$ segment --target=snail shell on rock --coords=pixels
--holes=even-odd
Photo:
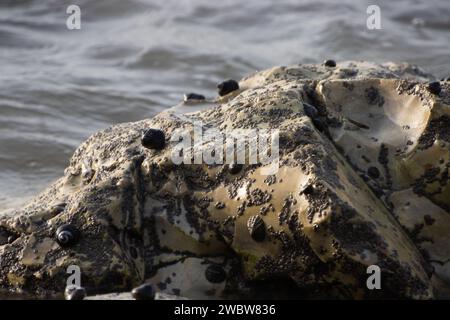
[[[80,234],[77,228],[72,225],[68,224],[64,224],[57,229],[56,234],[56,240],[60,246],[65,247],[67,247],[75,244],[79,239]]]

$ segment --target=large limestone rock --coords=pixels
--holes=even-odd
[[[448,175],[450,164],[450,83],[441,81],[442,91],[438,94],[428,92],[426,83],[431,77],[412,65],[376,64],[361,62],[346,62],[332,68],[319,65],[304,65],[274,68],[257,73],[241,80],[240,89],[216,100],[193,105],[181,104],[151,119],[114,126],[94,135],[79,147],[62,177],[25,207],[0,219],[0,286],[9,291],[63,295],[69,265],[80,265],[83,285],[91,293],[124,291],[143,282],[153,283],[158,291],[190,298],[239,297],[367,298],[394,297],[423,299],[446,297],[450,283],[450,191]],[[191,133],[195,120],[223,132],[253,128],[279,130],[279,171],[265,176],[269,165],[244,165],[241,171],[231,174],[227,164],[173,164],[172,153],[178,142],[169,140],[181,128]],[[165,131],[167,146],[161,151],[145,149],[139,140],[146,128],[157,128]],[[61,247],[55,240],[56,229],[67,222],[79,229],[81,237],[72,247]],[[376,264],[381,270],[381,290],[369,290],[366,285],[367,267]],[[248,227],[249,220],[261,224],[257,231],[263,234],[262,238],[251,237]],[[196,143],[194,150],[208,148],[207,143]]]

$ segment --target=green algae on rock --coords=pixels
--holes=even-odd
[[[378,64],[363,62],[340,62],[333,69],[324,65],[299,65],[274,68],[256,73],[241,80],[238,89],[212,101],[199,101],[200,111],[186,114],[182,104],[150,119],[113,126],[92,136],[76,150],[63,177],[23,208],[0,218],[0,286],[7,290],[39,294],[63,294],[69,265],[80,265],[83,284],[89,294],[129,290],[145,282],[151,284],[160,292],[190,298],[257,297],[262,283],[273,289],[273,299],[286,294],[307,298],[404,298],[427,299],[446,295],[450,286],[449,214],[450,210],[450,83],[441,82],[439,94],[429,92],[427,84],[433,78],[410,64]],[[244,165],[231,171],[227,165],[186,164],[176,165],[171,161],[171,151],[175,143],[169,139],[180,128],[191,131],[195,120],[224,131],[236,129],[265,128],[280,130],[279,171],[269,176],[262,174],[265,165]],[[141,137],[148,127],[165,132],[165,149],[146,149],[141,144]],[[79,240],[70,247],[60,247],[55,238],[56,229],[68,223],[80,232]],[[369,290],[366,285],[367,267],[376,264],[382,269],[382,290]],[[305,113],[305,105],[315,107],[314,115]]]

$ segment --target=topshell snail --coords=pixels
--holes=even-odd
[[[72,225],[68,224],[65,224],[61,226],[56,230],[56,240],[60,246],[65,247],[67,247],[73,245],[78,241],[80,234],[77,228]]]

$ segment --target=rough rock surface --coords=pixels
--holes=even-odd
[[[87,297],[83,300],[135,300],[129,292],[125,292],[121,293],[112,293],[108,294],[98,295]],[[189,300],[186,298],[174,295],[166,294],[159,292],[157,292],[155,296],[154,300]]]
[[[114,126],[93,135],[76,150],[63,177],[23,208],[0,218],[0,286],[6,290],[44,295],[62,295],[66,282],[68,265],[77,265],[81,267],[83,285],[90,294],[128,290],[144,282],[153,283],[159,292],[193,298],[237,297],[362,298],[406,298],[425,299],[447,296],[450,283],[450,182],[450,82],[441,82],[441,92],[437,95],[427,91],[427,82],[433,77],[408,64],[375,64],[364,62],[343,62],[334,67],[319,65],[300,65],[274,68],[256,73],[240,81],[240,89],[223,97],[193,105],[181,104],[151,119]],[[175,165],[171,160],[173,145],[169,137],[179,128],[192,129],[194,119],[221,130],[260,128],[279,129],[280,169],[271,176],[261,175],[262,165],[246,165],[236,174],[230,174],[226,165]],[[160,151],[143,148],[139,138],[147,127],[162,129],[166,136],[166,147]],[[77,227],[81,234],[79,241],[71,247],[61,247],[55,240],[55,230],[67,222]],[[382,290],[367,290],[367,266],[377,264],[382,271]],[[249,233],[247,223],[255,215],[262,219],[265,237],[256,241]],[[316,107],[316,113],[306,115],[304,105]]]

